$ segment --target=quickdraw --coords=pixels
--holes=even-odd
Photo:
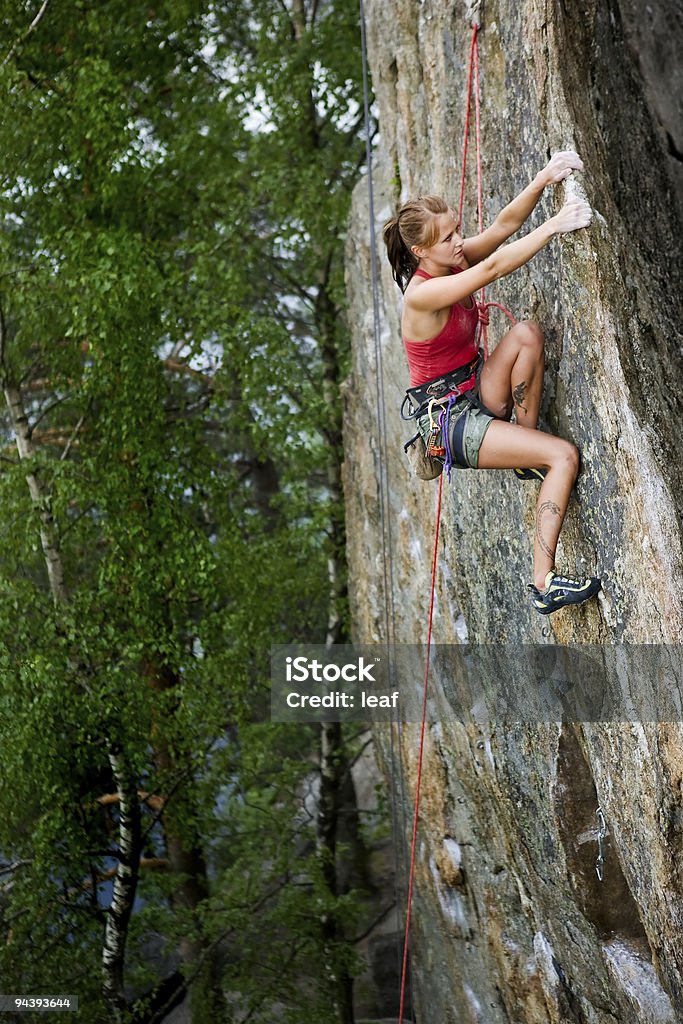
[[[428,412],[430,424],[430,428],[426,444],[426,451],[428,456],[433,457],[443,457],[446,453],[446,449],[443,443],[443,433],[441,425],[443,417],[443,410],[442,401],[433,398],[429,403]],[[440,406],[439,421],[434,420],[434,405]]]

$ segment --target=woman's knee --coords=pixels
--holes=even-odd
[[[536,321],[530,320],[524,320],[517,323],[513,329],[520,347],[529,350],[535,354],[540,355],[543,353],[544,345],[544,334],[541,327]]]
[[[556,437],[553,447],[552,455],[550,459],[548,468],[559,468],[575,481],[580,467],[580,454],[578,448],[571,442]]]

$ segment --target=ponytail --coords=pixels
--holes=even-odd
[[[419,264],[419,260],[412,250],[412,246],[421,246],[430,247],[437,239],[435,228],[435,216],[449,212],[449,206],[440,196],[428,195],[405,203],[400,209],[395,217],[386,222],[383,231],[383,236],[394,279],[403,293]]]
[[[383,236],[394,279],[403,293],[406,287],[418,265],[418,260],[405,243],[401,235],[398,218],[392,218],[384,225]]]

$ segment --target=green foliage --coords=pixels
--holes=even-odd
[[[0,877],[0,970],[4,990],[79,992],[84,1023],[112,1020],[101,993],[102,940],[118,858],[120,819],[110,753],[117,751],[141,795],[143,868],[127,941],[126,983],[141,996],[177,967],[180,945],[196,940],[207,956],[218,950],[228,991],[264,1023],[276,998],[287,1020],[333,1021],[320,952],[320,916],[333,912],[350,935],[358,910],[349,894],[333,898],[321,878],[307,793],[315,775],[315,734],[268,725],[270,644],[293,639],[324,641],[329,602],[327,560],[343,543],[330,530],[341,497],[329,489],[329,466],[340,460],[339,404],[329,400],[347,360],[343,323],[342,241],[351,188],[360,168],[358,14],[345,2],[292,5],[175,0],[159,5],[79,0],[69,5],[50,4],[31,33],[34,5],[0,2],[2,118],[0,122],[0,291],[2,384],[21,388],[34,452],[20,463],[7,417],[0,466],[0,751],[0,851],[6,866]],[[68,598],[56,603],[45,572],[45,517],[51,514]],[[176,895],[188,877],[206,891],[184,907]],[[347,943],[333,951],[338,968],[356,969]],[[172,860],[176,846],[187,853],[188,876]],[[28,471],[38,480],[39,498],[26,487]]]

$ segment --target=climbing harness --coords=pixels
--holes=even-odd
[[[400,410],[400,415],[403,420],[415,419],[424,414],[433,399],[442,399],[453,393],[459,396],[471,387],[477,372],[481,364],[481,356],[478,354],[471,362],[448,373],[437,377],[420,385],[407,389]]]
[[[427,481],[435,479],[440,476],[446,466],[449,474],[452,460],[447,459],[450,449],[448,436],[449,412],[454,401],[465,394],[474,387],[477,373],[482,363],[481,352],[471,362],[455,370],[416,387],[407,389],[400,411],[402,420],[417,420],[420,424],[423,417],[429,416],[429,433],[425,438],[421,427],[404,445],[404,451],[409,454],[414,473],[421,479]],[[440,409],[439,420],[435,421],[434,408],[438,405]]]

